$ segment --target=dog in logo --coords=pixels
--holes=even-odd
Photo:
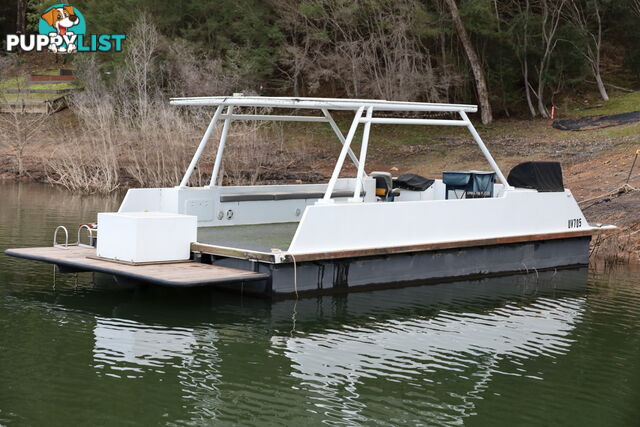
[[[54,8],[46,12],[42,17],[48,24],[55,28],[57,32],[48,34],[51,36],[70,36],[74,34],[73,32],[69,31],[69,28],[77,25],[80,21],[72,6],[62,6],[64,7]],[[48,49],[53,52],[70,53],[74,52],[77,48],[75,44],[71,43],[64,47],[59,47],[55,44],[51,44]]]

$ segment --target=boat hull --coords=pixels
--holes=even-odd
[[[203,256],[202,261],[228,267],[248,269],[250,263],[253,271],[270,274],[270,278],[263,281],[256,281],[239,286],[235,284],[219,284],[221,288],[275,298],[302,296],[422,284],[426,282],[439,282],[469,278],[486,277],[587,265],[589,261],[589,247],[591,235],[569,238],[522,242],[508,244],[453,248],[437,250],[300,262],[281,264],[274,264],[230,258]]]

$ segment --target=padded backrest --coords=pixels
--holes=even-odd
[[[386,172],[375,171],[370,173],[370,176],[374,178],[376,182],[376,194],[380,196],[385,197],[390,193],[392,189],[393,183],[392,177],[390,173]],[[378,194],[378,189],[384,189],[384,194]]]

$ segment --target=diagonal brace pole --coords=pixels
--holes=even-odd
[[[222,112],[223,106],[219,105],[216,110],[214,115],[209,125],[206,130],[204,135],[186,171],[180,184],[180,187],[184,187],[188,186],[189,181],[194,169],[198,162],[216,125],[219,118]]]
[[[212,173],[209,187],[217,185],[218,176],[219,174],[222,162],[226,141],[231,123],[232,119],[231,118],[233,107],[228,105],[226,113],[227,117],[224,122],[220,140]]]
[[[373,107],[371,106],[367,108],[367,114],[366,116],[369,120],[365,123],[364,128],[363,134],[358,168],[354,193],[353,198],[349,201],[358,202],[362,201],[362,197],[360,195],[363,185],[363,180],[365,173],[364,168],[366,160],[369,138],[371,126],[371,120],[373,111]]]
[[[342,132],[337,124],[327,109],[323,107],[322,111],[324,115],[327,119],[331,127],[337,136],[343,146],[346,140]],[[348,154],[351,159],[356,167],[359,168],[359,162],[354,152],[349,147]]]
[[[360,106],[357,111],[346,138],[341,151],[329,183],[325,194],[321,202],[324,203],[328,203],[332,202],[331,197],[346,157],[351,143],[353,139],[364,110],[364,106]]]

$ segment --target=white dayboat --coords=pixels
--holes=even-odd
[[[95,243],[96,229],[88,229],[95,247],[80,243],[80,228],[76,245],[55,242],[53,247],[13,249],[5,251],[9,255],[55,263],[62,272],[91,271],[112,274],[117,278],[174,286],[212,285],[271,297],[348,290],[361,287],[386,286],[584,265],[588,263],[591,234],[614,226],[592,226],[587,222],[571,192],[563,187],[560,165],[553,162],[529,162],[516,166],[506,179],[466,114],[476,112],[477,106],[356,99],[265,97],[236,95],[228,97],[173,98],[171,104],[181,106],[216,107],[213,117],[179,186],[169,188],[129,189],[117,213],[98,213],[99,237]],[[330,125],[342,147],[328,184],[223,186],[220,174],[227,136],[233,120],[322,122]],[[466,127],[488,162],[491,171],[444,171],[442,179],[431,180],[411,174],[394,178],[388,172],[365,172],[371,124],[457,126]],[[189,187],[190,178],[216,126],[221,120],[223,124],[210,184],[202,187]],[[355,115],[345,137],[333,118],[334,111],[352,111]],[[355,178],[339,177],[348,156],[358,169]],[[408,113],[422,116],[433,112],[454,114],[455,119],[409,118]],[[359,126],[363,127],[361,151],[357,156],[350,147]],[[256,109],[266,110],[265,114],[255,114]]]

